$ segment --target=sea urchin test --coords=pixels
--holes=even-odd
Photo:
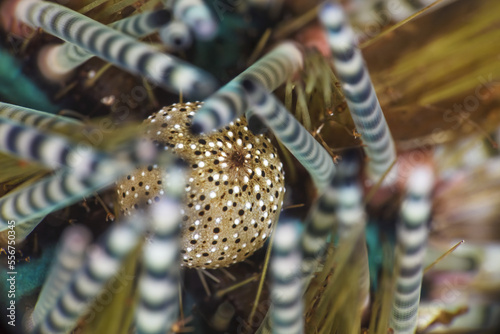
[[[188,103],[175,104],[164,108],[151,116],[145,121],[147,137],[157,145],[173,151],[186,161],[189,167],[185,189],[185,205],[182,212],[183,218],[181,248],[182,264],[190,267],[203,268],[214,268],[227,266],[243,260],[260,248],[271,233],[280,212],[285,191],[283,169],[276,150],[269,139],[263,135],[255,135],[248,129],[246,119],[236,119],[223,129],[201,136],[193,135],[190,130],[191,120],[202,103]],[[164,194],[162,187],[162,173],[156,165],[139,168],[119,182],[117,188],[120,210],[128,216],[142,205],[154,205]]]

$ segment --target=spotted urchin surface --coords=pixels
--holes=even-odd
[[[150,116],[146,121],[147,136],[157,144],[176,153],[187,162],[190,167],[187,178],[185,204],[181,237],[182,264],[190,267],[207,268],[215,268],[232,264],[243,260],[262,247],[272,231],[273,224],[278,218],[281,208],[285,191],[283,170],[276,149],[265,135],[255,135],[249,130],[245,118],[237,119],[223,129],[206,135],[196,136],[192,135],[189,128],[193,116],[202,103],[176,103]],[[162,176],[156,164],[138,169],[118,183],[119,206],[122,212],[129,214],[143,204],[149,205],[157,202],[164,193],[162,189]]]

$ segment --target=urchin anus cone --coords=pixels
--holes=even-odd
[[[254,135],[247,127],[247,121],[243,118],[235,120],[223,129],[205,135],[195,136],[190,132],[191,119],[202,103],[176,103],[150,116],[146,121],[147,137],[159,145],[168,148],[185,160],[189,169],[186,182],[181,237],[181,263],[186,266],[197,268],[214,268],[227,266],[243,260],[261,248],[271,233],[280,213],[285,191],[283,168],[275,147],[265,135]],[[162,173],[157,166],[146,166],[138,169],[118,182],[117,190],[120,211],[125,214],[129,214],[142,205],[152,205],[164,195],[162,187]]]

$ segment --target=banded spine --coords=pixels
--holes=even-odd
[[[171,21],[171,13],[167,10],[161,9],[156,11],[145,11],[112,23],[109,26],[114,29],[120,31],[125,34],[133,37],[140,38],[147,36],[157,31],[161,27]]]
[[[299,222],[293,219],[281,218],[277,225],[273,245],[270,266],[270,271],[272,279],[271,292],[271,300],[270,317],[272,325],[272,332],[277,334],[281,333],[285,334],[300,333],[304,332],[303,301],[302,300],[301,261],[301,254],[299,250]]]
[[[284,42],[275,48],[219,90],[209,98],[205,102],[193,119],[192,131],[197,134],[201,133],[205,133],[221,127],[227,124],[235,118],[244,114],[248,107],[244,91],[240,84],[246,79],[253,79],[269,91],[273,91],[290,77],[303,66],[303,56],[301,52],[293,42]]]
[[[359,275],[359,309],[363,310],[369,305],[370,297],[370,284],[368,254],[365,235],[366,215],[363,203],[363,190],[359,182],[359,176],[360,164],[354,152],[347,152],[342,158],[338,165],[337,172],[333,181],[333,185],[337,198],[335,213],[336,214],[337,232],[340,247],[349,242],[354,242],[355,251],[351,256],[351,263],[359,263],[360,267]]]
[[[52,266],[49,274],[47,277],[32,314],[33,326],[39,325],[48,312],[56,306],[57,299],[63,294],[75,271],[80,268],[84,260],[86,248],[91,241],[91,233],[86,227],[78,225],[74,225],[67,228],[63,233],[55,262]]]
[[[430,197],[433,186],[433,176],[430,166],[418,166],[410,174],[407,185],[407,193],[401,209],[401,215],[397,233],[396,284],[390,322],[395,334],[414,334],[417,327],[417,315],[419,306],[423,272],[423,262],[426,250],[428,231],[427,223],[430,216],[432,204]]]
[[[120,225],[114,225],[96,247],[92,248],[83,265],[75,274],[62,295],[58,299],[53,309],[47,313],[39,325],[36,326],[33,332],[35,334],[47,333],[56,334],[66,333],[75,327],[77,321],[84,313],[92,301],[98,296],[106,282],[119,273],[120,266],[123,260],[134,248],[138,243],[143,232],[144,227],[147,223],[142,216],[139,214],[128,219]]]
[[[177,51],[186,49],[191,46],[192,42],[192,38],[191,33],[189,29],[186,24],[181,21],[174,21],[160,29],[159,34],[162,41],[168,50]]]
[[[193,97],[205,97],[215,89],[216,83],[212,76],[207,73],[171,56],[161,53],[149,45],[138,41],[131,37],[117,31],[76,12],[62,6],[49,2],[34,0],[21,0],[17,3],[15,12],[18,19],[32,27],[39,27],[56,36],[66,41],[77,45],[101,58],[130,72],[144,76],[171,91],[177,93],[181,91],[186,95]]]
[[[335,223],[335,212],[337,201],[337,194],[331,183],[325,189],[322,195],[315,202],[309,212],[304,232],[301,239],[301,248],[303,253],[302,270],[302,274],[306,279],[315,272],[318,264],[327,246],[327,238],[332,234]]]
[[[348,24],[346,16],[339,5],[328,3],[321,8],[319,17],[328,35],[328,39],[333,56],[333,62],[339,77],[353,120],[362,137],[365,147],[365,151],[369,159],[368,164],[368,175],[375,183],[390,167],[396,158],[395,144],[384,116],[360,50],[356,45],[354,33]],[[394,169],[385,183],[395,182],[393,177],[395,173]]]
[[[196,36],[201,40],[211,40],[217,32],[218,26],[217,22],[203,0],[171,0],[172,4],[171,4],[174,16],[178,20],[182,21],[192,29]]]
[[[305,168],[311,176],[317,188],[321,191],[331,182],[335,172],[335,166],[332,158],[329,154],[312,136],[286,109],[276,98],[257,83],[250,79],[245,79],[242,84],[246,94],[255,114],[272,130],[275,135],[290,151]]]
[[[108,156],[89,147],[79,147],[61,136],[51,134],[47,134],[32,128],[25,127],[4,119],[0,118],[0,149],[5,152],[15,155],[21,158],[42,163],[51,168],[68,167],[79,177],[86,177],[94,173],[100,173],[102,169],[106,169],[110,160]]]
[[[0,102],[0,119],[9,120],[26,126],[45,130],[60,129],[64,129],[76,132],[82,131],[87,126],[73,119],[44,112],[33,109],[18,106],[6,103]]]
[[[43,69],[47,68],[46,72],[52,77],[52,72],[58,76],[63,76],[93,57],[95,55],[72,43],[66,42],[66,43],[49,47],[44,53],[45,57],[39,60],[46,63],[40,67]],[[108,26],[131,37],[140,38],[149,35],[155,32],[170,21],[171,15],[169,11],[165,10],[147,11],[112,23]]]
[[[167,197],[149,208],[149,218],[152,223],[153,237],[145,246],[143,250],[143,257],[144,267],[139,284],[140,303],[136,312],[136,325],[138,334],[162,334],[168,332],[177,319],[179,310],[178,293],[180,276],[179,267],[179,228],[181,224],[181,197],[183,190],[185,176],[184,168],[177,166],[172,166],[166,174],[164,181]]]

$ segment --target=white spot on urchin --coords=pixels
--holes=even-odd
[[[196,145],[195,144],[191,144],[190,147],[190,148],[194,150],[195,148],[196,150]]]
[[[205,165],[206,164],[202,161],[201,160],[198,164],[199,167],[204,167]]]
[[[211,191],[209,195],[211,199],[212,198],[215,198],[216,197],[216,193],[213,191]]]
[[[175,146],[179,149],[181,149],[185,146],[181,143],[180,143]]]
[[[193,236],[195,240],[198,240],[200,237],[201,236],[197,233]]]

